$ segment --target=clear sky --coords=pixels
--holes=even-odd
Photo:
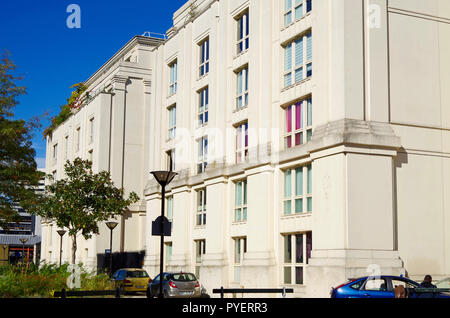
[[[0,11],[0,52],[6,49],[11,53],[11,58],[17,66],[17,74],[25,77],[19,84],[27,87],[27,94],[19,99],[20,104],[15,108],[16,118],[27,119],[49,113],[48,117],[42,121],[43,126],[40,131],[36,131],[33,140],[38,167],[44,167],[45,149],[45,141],[42,136],[43,129],[48,126],[50,117],[57,115],[61,105],[65,104],[71,92],[70,85],[85,81],[115,53],[135,35],[141,35],[146,31],[165,33],[172,25],[173,13],[188,0],[120,0],[1,0]],[[66,9],[71,4],[77,4],[81,9],[81,28],[68,28],[66,22],[71,13],[67,13]]]

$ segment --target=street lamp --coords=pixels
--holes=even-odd
[[[110,230],[110,248],[109,265],[109,269],[111,275],[112,273],[112,246],[113,230],[118,224],[118,222],[110,221],[105,223]]]
[[[62,230],[58,230],[57,232],[60,236],[60,267],[62,264],[62,245],[63,237],[66,232],[67,231],[60,229]]]
[[[26,238],[23,238],[19,239],[23,246],[22,251],[22,264],[24,261],[24,247],[25,243],[29,240]]]
[[[6,266],[9,262],[9,256],[6,251],[7,247],[7,245],[3,245],[2,248],[3,246],[3,255],[6,256],[5,262],[6,260]]]
[[[172,171],[155,171],[151,172],[159,184],[161,185],[162,189],[161,212],[161,234],[160,257],[160,279],[159,298],[163,298],[163,293],[162,289],[163,283],[163,277],[164,245],[164,216],[165,194],[165,188],[173,179],[176,175],[178,174]]]

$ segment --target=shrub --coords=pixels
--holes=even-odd
[[[43,264],[39,267],[31,263],[28,267],[16,266],[8,266],[0,267],[0,298],[36,297],[52,297],[54,291],[59,291],[64,288],[68,289],[66,283],[70,274],[68,271],[68,263],[61,266],[53,264]],[[109,290],[115,288],[107,274],[102,274],[96,275],[94,270],[90,272],[82,268],[81,275],[81,290]]]

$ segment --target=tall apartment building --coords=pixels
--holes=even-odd
[[[125,189],[126,194],[132,191],[136,192],[141,200],[131,206],[124,216],[116,220],[119,224],[114,231],[113,240],[113,253],[135,253],[145,250],[145,234],[146,212],[143,190],[145,185],[143,175],[148,166],[148,139],[150,135],[149,118],[150,104],[151,50],[162,41],[154,38],[136,36],[132,39],[85,82],[89,93],[89,101],[53,132],[47,139],[46,171],[57,179],[64,178],[64,164],[78,157],[93,161],[93,172],[109,171],[116,186]],[[110,231],[105,224],[100,224],[98,235],[87,241],[80,234],[78,238],[77,260],[90,267],[96,267],[98,257],[105,254],[110,245]],[[56,225],[49,220],[43,220],[43,234],[41,259],[48,262],[59,262],[60,242]],[[62,262],[71,262],[71,239],[67,234],[63,237]]]
[[[167,215],[173,222],[172,236],[166,239],[166,270],[194,271],[208,290],[219,287],[294,287],[296,297],[328,297],[330,288],[349,278],[373,273],[406,274],[417,280],[430,273],[436,279],[450,275],[450,255],[447,247],[450,242],[450,204],[448,197],[450,186],[450,95],[445,89],[450,80],[450,64],[445,57],[450,54],[450,4],[444,0],[227,0],[190,0],[175,13],[167,39],[148,48],[145,56],[127,64],[130,68],[143,67],[146,71],[143,100],[136,99],[126,103],[127,107],[144,107],[136,110],[141,126],[126,121],[128,117],[115,117],[112,122],[140,134],[143,146],[137,150],[143,164],[124,167],[122,176],[140,182],[145,203],[140,210],[140,222],[132,226],[146,252],[144,266],[153,278],[159,271],[159,238],[151,235],[151,223],[160,214],[161,189],[148,172],[171,168],[179,174],[167,189]],[[94,160],[118,160],[106,149],[99,149]],[[133,74],[124,74],[122,82],[135,81]],[[124,111],[117,101],[108,111]],[[131,41],[155,41],[138,36]],[[99,129],[100,136],[110,130]]]

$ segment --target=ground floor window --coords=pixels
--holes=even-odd
[[[234,251],[235,249],[234,258],[234,282],[240,282],[240,273],[241,267],[243,260],[244,255],[247,251],[247,241],[246,237],[243,237],[239,238],[235,238],[233,239],[234,243]]]
[[[300,285],[304,285],[304,278],[305,268],[308,264],[309,258],[311,257],[312,243],[312,232],[305,232],[307,233],[283,234],[283,242],[284,246],[283,251],[283,267],[282,271],[283,283],[289,285],[293,284]]]
[[[196,240],[194,241],[195,245],[195,274],[198,279],[200,276],[200,269],[202,261],[202,255],[204,255],[206,251],[206,240]]]

